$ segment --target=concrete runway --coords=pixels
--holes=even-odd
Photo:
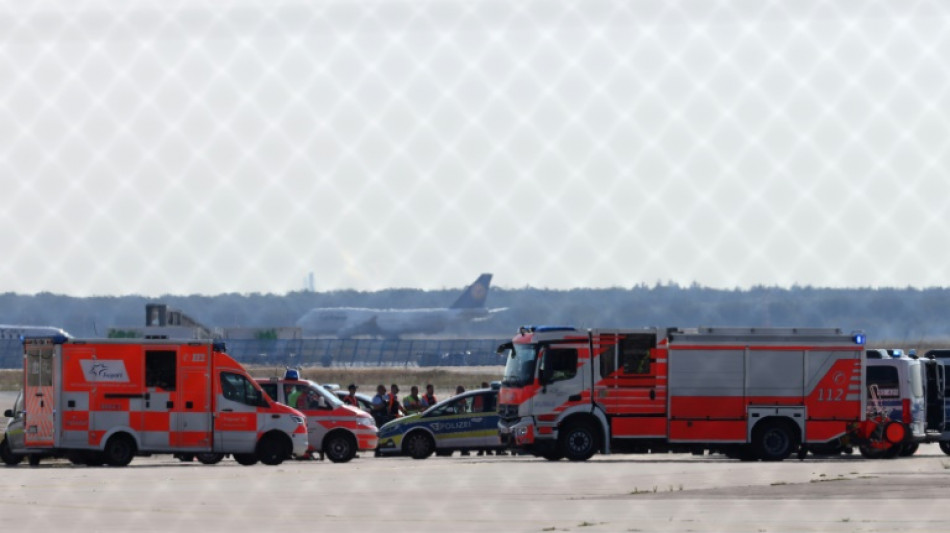
[[[926,445],[912,458],[871,461],[856,455],[830,459],[789,460],[781,463],[744,463],[715,456],[665,455],[601,455],[586,463],[552,462],[534,458],[505,456],[432,458],[421,461],[404,458],[375,458],[364,454],[347,465],[316,461],[289,462],[277,467],[243,467],[228,459],[216,466],[178,462],[167,456],[136,458],[128,468],[76,467],[62,461],[48,461],[35,468],[22,465],[0,471],[3,521],[6,528],[25,526],[71,531],[327,531],[432,532],[653,531],[944,531],[950,514],[950,459],[935,445]]]

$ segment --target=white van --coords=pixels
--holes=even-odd
[[[889,419],[904,424],[906,436],[903,443],[882,451],[861,447],[860,452],[867,458],[889,458],[912,455],[926,438],[926,407],[924,383],[924,375],[925,369],[919,359],[909,357],[901,350],[867,349],[866,354],[867,360],[866,370],[867,404],[869,410],[884,410]]]

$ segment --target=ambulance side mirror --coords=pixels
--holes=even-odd
[[[12,409],[8,409],[4,411],[4,416],[8,418],[12,418],[14,417],[14,413]]]

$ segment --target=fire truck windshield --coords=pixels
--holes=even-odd
[[[537,345],[531,344],[514,344],[514,348],[510,353],[506,366],[502,385],[509,387],[521,387],[533,383],[537,358]]]

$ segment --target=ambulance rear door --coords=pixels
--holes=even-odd
[[[25,358],[25,371],[24,402],[25,417],[24,422],[24,443],[27,448],[50,448],[54,446],[56,401],[54,382],[54,354],[57,347],[50,339],[33,339],[24,342]]]

